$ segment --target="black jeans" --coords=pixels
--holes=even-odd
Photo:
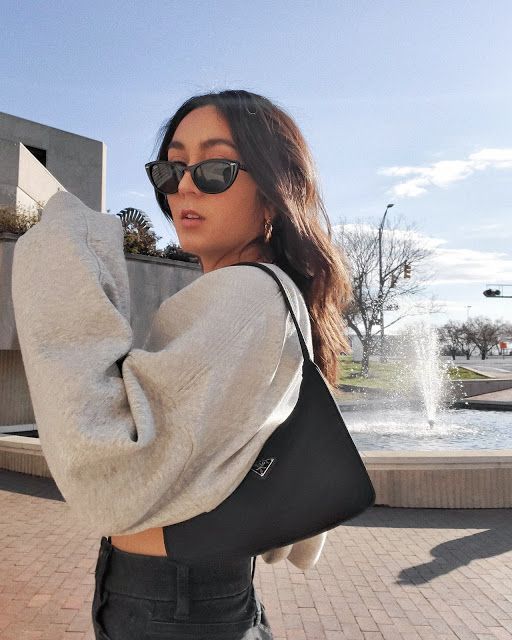
[[[251,557],[240,560],[213,559],[194,564],[181,563],[170,557],[135,554],[120,550],[112,545],[109,538],[102,537],[95,572],[95,589],[92,607],[92,616],[96,640],[179,640],[183,639],[256,640],[274,640],[263,605],[255,594],[253,583],[254,565],[251,573]]]

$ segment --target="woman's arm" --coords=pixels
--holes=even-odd
[[[50,471],[74,515],[98,535],[127,534],[178,522],[215,508],[240,484],[272,431],[288,417],[296,403],[301,379],[302,353],[278,285],[263,270],[241,265],[208,272],[163,302],[156,314],[143,349],[132,348],[132,332],[129,321],[129,290],[120,219],[93,211],[71,194],[60,192],[51,198],[40,221],[18,240],[14,254],[12,292],[19,341],[42,446]],[[309,346],[311,341],[307,319],[297,309]]]

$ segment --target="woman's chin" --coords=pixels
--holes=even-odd
[[[179,247],[183,250],[182,251],[193,254],[198,255],[199,248],[196,243],[190,242],[190,240],[183,238],[178,238]]]

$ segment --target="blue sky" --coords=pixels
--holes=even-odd
[[[314,154],[328,215],[333,224],[371,218],[378,223],[388,201],[396,205],[389,211],[415,224],[425,243],[437,250],[432,264],[438,273],[428,292],[444,303],[445,313],[435,315],[434,322],[466,318],[468,313],[512,320],[512,300],[485,299],[481,292],[488,283],[512,283],[512,4],[508,0],[436,1],[261,1],[219,0],[72,3],[68,2],[0,2],[2,19],[1,92],[0,107],[2,111],[104,141],[107,146],[107,206],[113,213],[129,205],[143,209],[152,219],[161,247],[177,237],[157,208],[143,166],[153,155],[157,129],[189,95],[226,88],[242,88],[264,94],[289,112],[299,124]]]

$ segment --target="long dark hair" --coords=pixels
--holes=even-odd
[[[194,96],[185,101],[160,130],[157,160],[166,160],[168,147],[179,124],[186,115],[196,108],[213,104],[228,123],[236,146],[258,188],[258,197],[261,204],[276,212],[272,225],[272,233],[269,244],[275,263],[291,277],[303,294],[310,316],[315,361],[333,390],[339,381],[339,355],[350,351],[346,333],[346,323],[343,315],[351,297],[351,285],[345,258],[340,249],[332,240],[332,228],[319,192],[315,166],[307,144],[299,128],[288,114],[265,97],[245,90],[226,90]],[[172,215],[165,195],[155,191],[156,198],[165,217],[172,223]],[[265,249],[263,236],[259,236],[246,244],[258,244]],[[321,226],[322,219],[327,229]]]

